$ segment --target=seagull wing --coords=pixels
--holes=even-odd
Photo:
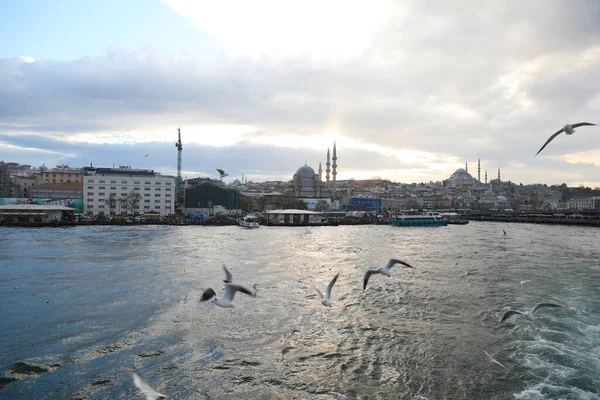
[[[332,289],[338,278],[339,274],[338,272],[330,282],[327,288],[326,295],[326,299],[331,300],[331,297]]]
[[[139,374],[133,372],[133,378],[135,386],[146,396],[147,400],[155,400],[161,398],[165,398],[166,396],[157,392],[151,387],[149,385]]]
[[[229,300],[227,301],[232,302],[235,296],[235,295],[238,291],[252,296],[253,292],[252,291],[240,285],[236,285],[231,283],[227,283],[225,286],[225,292],[223,296],[223,298]]]
[[[524,315],[524,313],[520,311],[510,309],[512,310],[508,310],[504,313],[499,322],[502,322],[512,315],[517,314]]]
[[[546,142],[536,154],[536,156],[557,136],[564,131],[564,128],[563,128],[551,136],[550,137]]]
[[[505,369],[507,368],[495,359],[488,353],[484,350],[484,353],[489,357],[490,361],[491,362],[495,363],[504,368]]]
[[[365,290],[368,282],[371,276],[371,275],[380,273],[380,271],[378,270],[368,270],[365,274],[363,281],[363,291]]]
[[[318,294],[321,301],[324,299],[324,296],[318,288],[315,288],[317,287],[313,285],[314,288],[317,293]]]
[[[201,302],[204,302],[209,300],[216,296],[216,292],[211,288],[207,288],[202,295],[201,300]]]
[[[595,126],[596,124],[584,122],[580,122],[582,123],[577,123],[572,125],[573,128],[576,128],[582,126]]]
[[[224,174],[224,170],[220,168],[215,169],[221,174]]]
[[[563,305],[552,303],[538,303],[532,308],[531,312],[533,313],[543,307],[564,307]]]
[[[390,259],[388,263],[385,268],[389,269],[388,270],[394,266],[396,264],[401,264],[405,266],[406,267],[415,269],[411,265],[403,261],[396,259]]]
[[[232,278],[232,274],[231,272],[225,264],[223,264],[223,268],[225,272],[226,276],[226,279],[223,281],[226,283],[230,283],[233,281]]]

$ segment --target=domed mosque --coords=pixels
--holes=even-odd
[[[293,176],[293,182],[294,196],[298,198],[323,197],[335,197],[337,168],[336,144],[334,140],[332,164],[330,162],[330,153],[327,149],[326,178],[326,182],[322,182],[322,167],[320,162],[318,173],[315,173],[314,169],[306,164],[300,167]],[[332,172],[332,180],[330,183],[330,172]]]

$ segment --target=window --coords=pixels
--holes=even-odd
[[[140,181],[134,181],[134,184],[140,184]]]
[[[92,192],[87,192],[88,197],[89,196],[93,196],[95,194]]]
[[[97,194],[100,196],[105,196],[105,193],[103,192]]]
[[[152,189],[147,187],[146,186],[145,191],[149,191]]]
[[[159,200],[155,200],[155,203],[159,203],[162,201]]]
[[[150,193],[146,193],[145,195],[144,193],[144,197],[150,197]]]
[[[89,179],[88,182],[90,183],[94,183],[94,180],[93,179]],[[103,181],[100,181],[100,183],[103,183]]]
[[[105,183],[105,180],[99,180],[99,183]],[[93,182],[91,179],[90,182]]]
[[[114,197],[116,196],[116,193],[110,193],[109,196]]]
[[[89,190],[93,190],[94,188],[94,186],[88,186],[87,189]]]
[[[161,191],[161,188],[155,188],[155,191]]]
[[[135,187],[134,190],[134,191],[138,191],[141,189],[139,187]]]
[[[89,203],[93,202],[93,198],[88,198],[87,201]]]
[[[144,206],[144,209],[150,209],[150,206]]]
[[[171,186],[171,182],[166,182],[165,185],[167,186]]]
[[[155,209],[159,209],[162,207],[159,206],[155,206]]]
[[[150,185],[152,183],[150,181],[146,181],[144,182],[146,185]]]
[[[88,209],[92,209],[93,207],[93,205],[88,205]]]
[[[116,190],[116,187],[110,187],[110,190]]]
[[[127,187],[121,187],[121,191],[122,190],[126,191],[127,189]]]
[[[121,184],[127,184],[128,182],[127,181],[123,181],[122,179]]]
[[[171,191],[171,188],[166,188],[165,191]]]
[[[161,182],[157,182],[159,181],[155,182],[155,185],[161,185]]]
[[[99,186],[99,189],[105,189],[105,186]]]
[[[98,208],[102,209],[106,207],[104,205],[100,205],[99,204]]]
[[[162,194],[159,193],[155,194],[155,197],[161,197],[161,195]]]
[[[111,180],[110,183],[112,184],[116,184],[116,180]]]
[[[145,199],[144,202],[145,203],[150,203],[150,200],[149,199]]]
[[[165,197],[171,197],[171,194],[165,194]]]
[[[102,203],[106,202],[105,201],[105,199],[104,198],[97,200]]]

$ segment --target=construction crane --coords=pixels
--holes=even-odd
[[[174,145],[177,149],[177,167],[176,190],[176,209],[181,200],[181,185],[182,179],[181,175],[182,155],[182,146],[180,128],[178,128],[178,142]]]

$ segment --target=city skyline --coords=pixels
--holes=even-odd
[[[533,156],[550,135],[567,123],[600,121],[600,4],[591,0],[570,4],[558,1],[478,3],[464,0],[450,7],[444,2],[374,2],[367,7],[347,2],[252,2],[252,6],[239,2],[218,3],[172,0],[90,3],[66,1],[24,7],[20,2],[4,2],[0,11],[0,159],[34,166],[67,164],[73,167],[125,165],[176,175],[177,128],[181,128],[183,147],[182,177],[217,176],[216,167],[229,172],[228,182],[246,175],[252,181],[289,180],[304,161],[316,171],[335,139],[338,149],[338,180],[380,178],[403,183],[442,181],[468,162],[470,174],[477,178],[477,158],[493,180],[499,167],[503,178],[514,182],[600,186],[600,127],[582,128],[572,136],[560,135],[538,157]]]

